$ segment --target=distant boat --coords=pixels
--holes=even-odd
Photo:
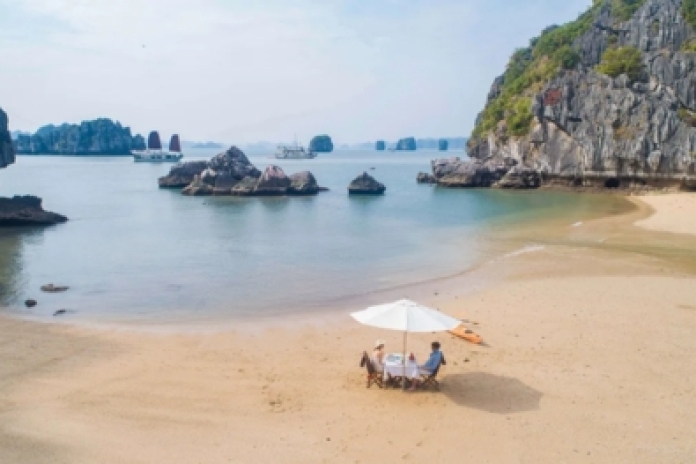
[[[279,145],[276,150],[275,158],[280,159],[312,159],[317,157],[316,153],[311,150],[306,151],[302,145],[297,143],[296,139],[292,145]]]
[[[135,162],[149,162],[153,163],[170,162],[179,162],[184,156],[181,152],[181,144],[178,134],[172,135],[170,142],[168,151],[163,151],[161,141],[157,131],[152,131],[148,137],[148,143],[147,150],[141,151],[132,151]]]

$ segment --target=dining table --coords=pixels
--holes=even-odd
[[[385,356],[384,365],[384,380],[391,383],[396,387],[401,386],[404,378],[409,380],[416,379],[420,377],[417,359],[410,360],[402,353],[390,353]]]

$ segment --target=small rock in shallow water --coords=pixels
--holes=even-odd
[[[25,301],[25,306],[30,308],[35,306],[37,305],[37,301],[33,299],[29,299]]]
[[[55,311],[53,315],[54,316],[62,315],[67,313],[67,310],[63,309],[62,309]]]

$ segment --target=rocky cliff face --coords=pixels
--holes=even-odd
[[[25,154],[55,154],[78,155],[125,155],[130,154],[131,150],[144,148],[144,141],[140,135],[132,136],[130,128],[121,126],[119,122],[114,122],[109,119],[98,119],[93,121],[84,121],[80,125],[68,124],[57,126],[51,125],[42,127],[34,135],[22,135],[18,136],[15,143],[17,152]]]
[[[6,114],[0,107],[0,168],[4,168],[15,162],[15,155],[11,137],[9,130],[9,122]]]
[[[489,94],[486,108],[477,121],[477,126],[468,147],[470,156],[476,163],[500,166],[520,166],[514,173],[517,179],[527,169],[538,171],[543,183],[614,187],[621,186],[680,186],[690,188],[696,185],[696,34],[686,19],[682,0],[608,0],[595,2],[593,8],[576,21],[560,28],[550,29],[533,41],[530,48],[516,52],[506,74],[496,79]],[[625,66],[626,74],[615,73],[606,69],[621,69],[622,63],[607,63],[611,56],[609,49],[621,54],[633,50],[639,58],[635,67]],[[563,44],[567,44],[550,49],[549,43]]]

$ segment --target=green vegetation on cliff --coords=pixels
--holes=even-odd
[[[612,13],[615,18],[620,21],[625,21],[629,20],[638,9],[644,4],[646,0],[612,0],[611,3]]]
[[[540,36],[531,40],[529,47],[516,50],[512,56],[499,86],[481,114],[472,134],[472,139],[477,139],[496,128],[501,121],[506,120],[509,136],[523,136],[528,134],[532,120],[531,107],[532,97],[562,69],[570,70],[576,68],[581,62],[582,58],[574,46],[575,41],[591,29],[604,5],[609,5],[613,16],[618,22],[627,20],[644,4],[646,0],[593,0],[593,5],[575,20],[564,25],[547,27]],[[627,68],[631,76],[635,75],[634,56],[625,50],[617,56],[609,56],[611,65],[605,68],[613,73],[616,67]],[[693,17],[696,22],[696,0],[684,0],[685,12],[688,5],[693,4]]]
[[[682,0],[682,12],[686,21],[690,24],[692,28],[696,29],[696,0]]]
[[[627,74],[631,80],[636,80],[641,74],[643,67],[642,56],[641,51],[633,47],[627,46],[626,47],[612,48],[607,49],[603,55],[601,63],[596,67],[597,71],[615,78],[623,74]]]
[[[531,107],[531,96],[537,91],[561,69],[573,69],[579,64],[581,57],[572,46],[573,42],[590,29],[602,4],[601,0],[596,2],[588,11],[580,15],[577,20],[561,26],[551,26],[545,29],[540,36],[531,40],[529,47],[516,50],[510,59],[498,96],[489,102],[480,117],[472,135],[475,139],[494,129],[501,120],[507,120],[509,135],[518,136],[527,134],[532,120]]]

